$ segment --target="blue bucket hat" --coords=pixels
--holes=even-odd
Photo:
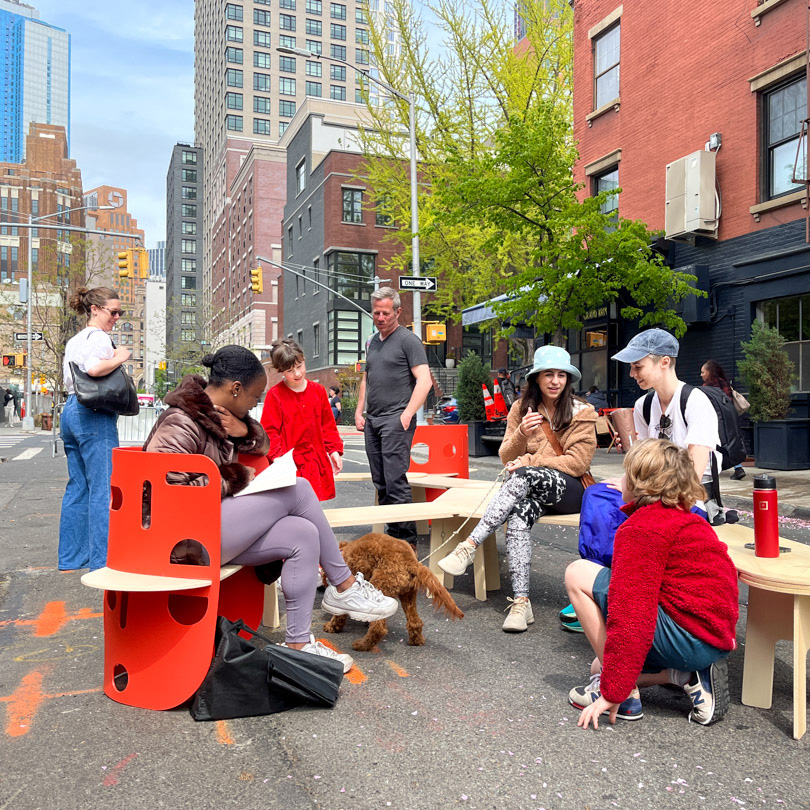
[[[662,329],[654,328],[642,332],[633,337],[625,348],[610,358],[621,362],[630,363],[637,362],[649,355],[677,357],[679,350],[679,343],[673,335]]]
[[[540,372],[554,369],[566,372],[574,383],[581,380],[581,374],[579,370],[571,364],[571,359],[569,354],[564,348],[548,345],[539,348],[535,351],[532,370],[526,375],[527,381]]]

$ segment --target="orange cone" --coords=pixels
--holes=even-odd
[[[508,409],[499,385],[497,379],[493,379],[493,385],[495,416],[496,419],[502,419],[508,417]]]
[[[482,383],[483,395],[487,421],[494,421],[496,417],[495,414],[495,405],[492,397],[486,385]]]

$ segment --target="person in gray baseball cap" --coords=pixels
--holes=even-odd
[[[622,362],[635,363],[650,355],[674,358],[678,356],[679,344],[676,338],[665,330],[654,328],[642,332],[631,339],[626,348],[614,355],[612,359]]]

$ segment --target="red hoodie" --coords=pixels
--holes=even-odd
[[[609,702],[619,703],[626,699],[634,687],[652,643],[656,627],[658,605],[679,626],[701,640],[722,650],[733,650],[736,646],[736,626],[738,615],[737,573],[724,545],[704,518],[657,502],[637,509],[631,503],[622,508],[631,516],[616,532],[611,580],[609,588],[609,608],[600,692]]]

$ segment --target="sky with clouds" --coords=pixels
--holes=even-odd
[[[128,190],[128,209],[144,230],[148,247],[165,238],[165,201],[166,175],[173,145],[179,141],[193,142],[194,1],[184,0],[26,0],[40,12],[40,19],[67,30],[71,34],[72,64],[71,91],[71,155],[80,167],[85,190],[104,184],[121,187]]]

